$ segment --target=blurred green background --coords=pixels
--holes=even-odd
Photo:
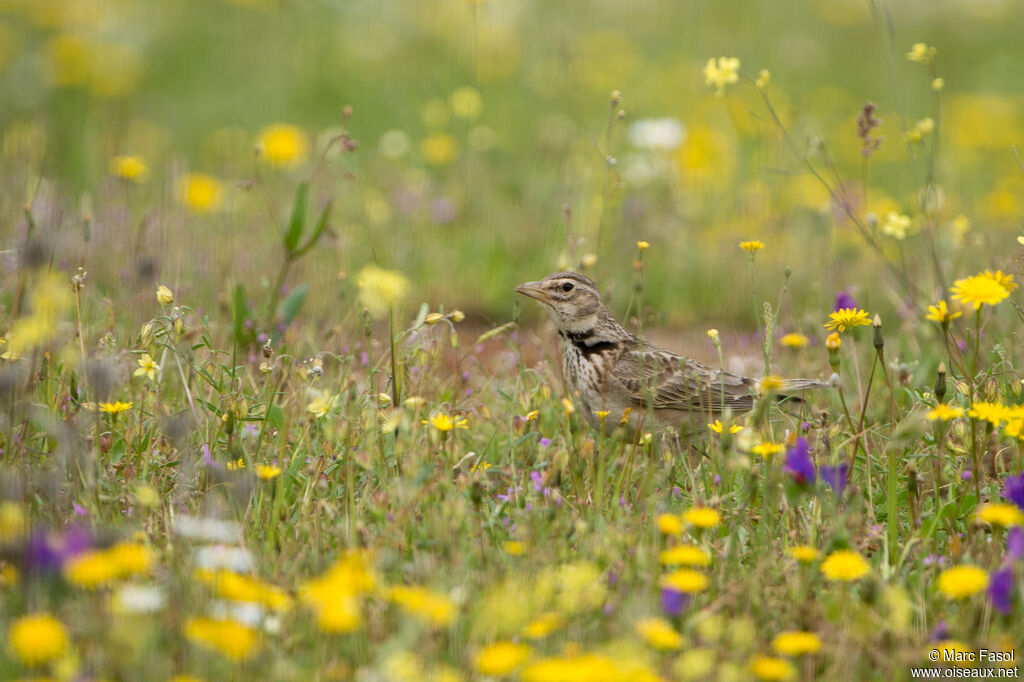
[[[637,240],[652,244],[643,256],[646,313],[656,325],[754,329],[747,255],[736,246],[741,239],[761,239],[754,278],[759,298],[777,300],[787,265],[793,268],[780,326],[823,338],[821,323],[840,289],[853,293],[860,305],[911,317],[955,278],[990,266],[1018,272],[1011,260],[1024,210],[1024,177],[1010,146],[1024,141],[1024,52],[1018,49],[1020,4],[1009,0],[752,2],[741,0],[560,3],[528,0],[351,2],[72,0],[0,0],[0,213],[5,282],[28,239],[44,240],[58,266],[89,270],[91,286],[114,300],[151,295],[156,280],[173,286],[187,302],[223,300],[229,279],[245,283],[250,295],[272,287],[281,260],[280,231],[299,181],[309,179],[316,207],[335,201],[329,229],[317,249],[290,271],[286,284],[309,283],[307,314],[328,322],[353,305],[354,273],[370,261],[403,272],[415,286],[411,302],[461,307],[484,322],[504,322],[512,313],[514,284],[586,262],[620,315],[633,293]],[[745,77],[771,71],[766,92],[800,152],[843,192],[854,213],[873,229],[886,259],[916,284],[912,300],[789,147],[752,81],[744,78],[719,98],[701,75],[708,57],[738,57]],[[876,103],[883,143],[865,162],[856,117],[868,100]],[[880,233],[879,224],[890,211],[912,219],[903,240]],[[917,41],[938,48],[933,70],[904,56]],[[918,141],[904,139],[925,118],[935,126]],[[340,150],[340,133],[358,142],[358,150]]]

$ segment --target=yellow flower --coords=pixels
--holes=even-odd
[[[788,333],[781,337],[780,341],[782,345],[791,348],[801,348],[807,346],[809,342],[808,336],[798,333]]]
[[[351,551],[347,553],[322,575],[302,585],[299,591],[301,600],[315,611],[317,625],[322,631],[332,633],[345,633],[354,631],[361,623],[361,595],[373,589],[376,579],[370,569],[369,556],[366,552]]]
[[[990,423],[994,426],[999,426],[999,424],[1010,416],[1008,409],[998,402],[994,402],[976,401],[967,412],[968,416],[979,421],[986,421]]]
[[[313,414],[317,418],[321,418],[327,415],[337,404],[339,397],[337,394],[331,394],[326,391],[321,391],[314,394],[314,398],[307,406],[307,411]]]
[[[650,645],[656,649],[663,650],[672,650],[680,648],[683,642],[682,636],[668,622],[661,618],[648,618],[637,622],[636,629],[639,635]]]
[[[257,144],[261,152],[261,157],[272,165],[280,167],[293,167],[303,162],[308,154],[308,140],[304,131],[300,128],[293,125],[278,123],[267,127],[260,133]]]
[[[409,292],[410,285],[407,279],[399,272],[386,270],[371,264],[364,267],[357,275],[357,283],[359,290],[359,301],[365,307],[372,317],[379,319],[385,317],[391,310],[394,305],[401,302]]]
[[[763,89],[767,87],[771,80],[771,73],[766,69],[761,69],[756,80],[755,78],[755,83],[758,88]]]
[[[934,321],[945,324],[963,315],[960,311],[950,312],[945,300],[940,300],[933,306],[929,306],[926,320]]]
[[[678,592],[689,594],[700,592],[706,589],[708,585],[708,578],[703,574],[691,569],[684,568],[673,571],[663,575],[659,581],[659,587],[672,590]]]
[[[483,107],[483,103],[481,95],[475,88],[469,86],[465,86],[457,89],[451,94],[450,99],[451,110],[455,117],[465,120],[471,120],[477,118],[480,114]]]
[[[719,330],[715,328],[707,329],[707,335],[712,341],[716,346],[720,343],[720,337]]]
[[[650,246],[649,242],[645,241],[638,241],[636,245],[638,251],[643,251],[649,248]]]
[[[160,371],[160,367],[148,353],[143,353],[139,358],[137,362],[138,366],[134,372],[134,376],[145,376],[155,381],[156,377],[156,373]]]
[[[738,70],[740,67],[740,60],[737,58],[719,57],[716,61],[713,57],[708,60],[703,70],[706,85],[716,87],[716,96],[722,96],[727,85],[738,83],[739,77]]]
[[[715,432],[719,434],[723,433],[723,423],[719,420],[717,418],[713,424],[708,424],[708,428]],[[732,424],[728,429],[729,433],[733,434],[737,433],[742,430],[743,426],[736,424]]]
[[[235,471],[247,468],[246,467],[245,462],[243,458],[239,458],[235,461],[230,461],[226,463],[226,468],[230,471]]]
[[[751,240],[747,241],[741,241],[739,244],[740,248],[747,251],[751,253],[761,250],[765,246],[763,242],[758,240]]]
[[[773,443],[769,442],[758,444],[752,448],[752,452],[761,456],[766,460],[772,456],[778,454],[784,450],[784,445],[779,443]]]
[[[10,649],[23,664],[32,667],[58,659],[68,647],[68,636],[63,624],[49,613],[37,613],[20,617],[11,625],[7,635],[7,641]]]
[[[265,480],[270,480],[275,478],[282,473],[282,470],[279,466],[258,464],[254,466],[254,470],[258,478]]]
[[[953,300],[958,301],[966,305],[973,305],[976,311],[984,304],[995,305],[1009,296],[1009,291],[1002,283],[991,277],[982,274],[956,280],[951,290]]]
[[[870,325],[869,312],[855,308],[844,308],[829,314],[830,320],[823,326],[827,329],[842,332],[849,328],[864,325]]]
[[[937,51],[935,47],[928,47],[924,42],[914,43],[911,49],[906,55],[907,59],[913,62],[924,64],[930,64],[934,58]]]
[[[882,233],[898,240],[902,240],[907,236],[907,232],[911,224],[911,220],[908,216],[894,212],[888,212],[886,215],[881,227]]]
[[[708,566],[711,562],[711,555],[704,549],[692,545],[684,544],[666,549],[659,554],[659,562],[664,566],[676,565],[691,566]]]
[[[944,88],[945,84],[944,78],[939,77],[935,77],[931,82],[931,89],[936,92],[940,91]]]
[[[610,412],[607,410],[595,410],[594,413],[598,418],[600,422],[604,422]]]
[[[161,284],[157,290],[156,295],[158,302],[162,305],[169,305],[174,302],[174,292],[168,287]]]
[[[524,637],[531,640],[538,640],[546,637],[564,624],[564,618],[559,614],[555,612],[548,612],[543,614],[523,627],[521,632]]]
[[[759,680],[772,681],[787,680],[793,678],[796,672],[792,665],[787,661],[783,659],[775,657],[761,655],[757,655],[751,658],[749,665],[750,670]]]
[[[11,501],[2,501],[0,504],[0,542],[9,543],[15,542],[23,538],[28,529],[28,523],[21,505]]]
[[[817,634],[804,631],[785,631],[778,634],[772,641],[772,646],[778,653],[788,656],[798,656],[815,653],[820,650],[822,643]]]
[[[110,174],[133,183],[142,183],[148,178],[149,170],[141,158],[137,156],[115,156],[110,159],[109,168]]]
[[[537,419],[539,415],[539,410],[532,410],[525,415],[524,418],[525,421],[531,421]]]
[[[827,338],[825,343],[827,351],[834,352],[838,351],[841,347],[842,342],[838,332],[832,332]]]
[[[790,557],[801,563],[809,563],[817,560],[820,556],[819,551],[813,547],[805,545],[789,547],[787,551]]]
[[[455,604],[445,595],[433,592],[418,586],[394,586],[388,592],[388,596],[391,601],[397,604],[408,613],[434,626],[447,626],[453,623],[457,615]]]
[[[101,402],[97,404],[99,411],[111,414],[117,414],[132,409],[133,405],[133,402],[126,402],[117,401],[112,403]]]
[[[223,186],[219,180],[207,174],[193,173],[186,174],[179,179],[177,186],[177,195],[180,202],[190,211],[195,214],[207,214],[218,210],[222,204]]]
[[[931,410],[927,413],[927,418],[931,421],[948,421],[963,416],[964,412],[963,407],[952,407],[942,402],[935,408]]]
[[[575,408],[572,402],[567,398],[563,398],[562,402],[565,413],[567,416],[572,414],[575,412]]]
[[[991,503],[983,505],[976,510],[976,520],[996,526],[1001,526],[1007,528],[1014,526],[1024,525],[1024,515],[1017,506],[1012,504],[998,503]]]
[[[870,565],[861,555],[854,551],[848,550],[837,550],[828,555],[821,565],[820,570],[828,580],[849,582],[858,580],[869,573]]]
[[[503,543],[502,547],[505,552],[511,556],[521,556],[526,552],[526,547],[524,543],[520,541],[514,541],[510,540]]]
[[[205,569],[198,569],[194,574],[196,581],[209,586],[217,597],[231,601],[258,603],[276,611],[282,611],[290,608],[292,601],[288,594],[279,588],[271,584],[265,583],[253,577],[239,574],[229,570],[221,569],[217,570]]]
[[[714,527],[720,524],[721,518],[719,512],[714,509],[706,507],[692,507],[683,514],[683,520],[688,523],[696,527],[705,529]]]
[[[937,584],[938,591],[948,599],[953,600],[965,598],[975,594],[987,588],[988,584],[988,574],[981,568],[970,565],[963,565],[949,568],[941,572],[938,577]]]
[[[447,133],[442,133],[438,132],[430,135],[421,142],[421,152],[425,160],[432,165],[441,165],[446,164],[454,160],[458,155],[458,145],[454,137]]]
[[[468,429],[468,420],[463,417],[456,417],[443,413],[439,413],[429,418],[429,423],[442,433],[446,433],[455,429]],[[428,423],[427,420],[422,420],[424,424]]]
[[[151,552],[144,546],[132,543],[120,543],[108,549],[96,549],[83,552],[66,561],[62,568],[65,579],[72,584],[85,589],[95,589],[120,578],[148,572],[152,561]]]
[[[986,269],[982,275],[991,279],[1005,288],[1009,293],[1016,289],[1018,285],[1014,281],[1014,277],[1012,274],[1004,273],[1000,270],[993,271]]]
[[[784,380],[780,377],[776,375],[769,375],[762,378],[758,384],[759,393],[769,393],[781,389],[784,385]]]
[[[657,522],[660,532],[665,535],[679,535],[682,531],[682,523],[678,516],[670,513],[662,513],[657,518]]]
[[[238,662],[248,659],[255,651],[258,645],[258,632],[232,620],[217,620],[205,618],[191,618],[185,623],[185,637],[199,645],[216,651],[233,661]]]
[[[511,642],[496,642],[482,648],[477,654],[475,660],[475,669],[483,675],[501,677],[512,672],[527,660],[530,650],[528,646]]]

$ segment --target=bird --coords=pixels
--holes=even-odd
[[[694,360],[647,343],[616,321],[602,301],[598,288],[588,276],[574,272],[555,272],[538,281],[530,281],[517,286],[514,291],[545,304],[557,328],[565,382],[589,424],[599,430],[622,425],[630,437],[640,428],[679,432],[681,427],[695,422],[697,415],[720,418],[725,413],[738,414],[752,409],[761,389],[760,380],[714,369]],[[808,379],[782,380],[772,394],[785,399],[808,389],[825,388],[828,384]]]

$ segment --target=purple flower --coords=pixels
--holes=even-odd
[[[690,600],[690,595],[667,588],[662,588],[661,593],[661,602],[662,608],[666,615],[674,617],[678,615],[689,606]]]
[[[1024,473],[1014,476],[1007,477],[1004,482],[1004,489],[1003,496],[1023,510],[1024,510]]]
[[[85,508],[76,502],[73,502],[73,511],[76,516],[87,516],[88,512]]]
[[[968,481],[972,480],[973,476],[971,471],[969,470],[965,470],[961,475],[962,480],[967,481]]]
[[[841,496],[848,482],[849,465],[846,463],[835,466],[824,465],[819,468],[821,477],[835,492],[837,495]]]
[[[1012,609],[1013,583],[1013,572],[1012,567],[1008,566],[991,573],[987,593],[993,607],[1003,615],[1008,615]]]
[[[513,487],[508,487],[505,494],[497,494],[496,497],[499,501],[505,502],[509,501],[512,497],[514,493]]]
[[[809,447],[806,438],[799,436],[795,445],[787,448],[786,460],[782,470],[790,474],[798,484],[813,484],[815,480],[815,471],[814,464],[809,455]]]
[[[851,295],[845,291],[840,291],[836,293],[835,303],[833,307],[833,312],[843,309],[852,308],[856,308],[858,307],[855,301]]]
[[[531,471],[530,476],[535,491],[539,492],[544,488],[542,475],[539,471],[533,470],[535,471]]]
[[[550,438],[542,437],[539,441],[539,445],[544,448],[548,447],[551,443],[552,442]]]
[[[1024,558],[1024,529],[1020,526],[1015,526],[1009,529],[1007,536],[1007,557],[1012,561],[1018,561]]]
[[[948,626],[946,620],[940,619],[936,624],[935,628],[929,636],[929,640],[934,642],[949,639]]]

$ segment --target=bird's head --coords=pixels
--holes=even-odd
[[[549,275],[540,281],[527,282],[516,287],[517,292],[541,302],[547,306],[556,324],[561,331],[572,333],[584,333],[593,329],[603,308],[598,289],[592,280],[582,274],[571,272],[557,272]]]

